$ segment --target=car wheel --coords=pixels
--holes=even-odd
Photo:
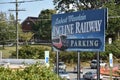
[[[89,79],[86,79],[84,75],[83,76],[83,80],[87,80]]]
[[[89,80],[94,80],[91,76],[91,79]]]
[[[83,80],[88,80],[85,78],[83,78]]]
[[[93,67],[90,68],[93,69]]]
[[[85,76],[83,75],[84,80],[85,78]]]

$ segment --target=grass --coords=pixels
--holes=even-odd
[[[2,53],[2,58],[7,58],[11,55],[13,51],[16,51],[16,47],[14,46],[12,47],[5,47],[4,49],[0,49],[0,50]],[[1,46],[1,48],[2,48],[2,47]]]

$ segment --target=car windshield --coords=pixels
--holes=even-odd
[[[63,65],[65,63],[63,62],[59,62],[59,65]]]
[[[58,73],[60,74],[69,74],[67,72],[63,71],[61,72]]]
[[[95,71],[91,71],[86,73],[88,75],[96,74],[96,72]]]
[[[92,63],[97,63],[97,60],[92,60],[91,64]],[[101,61],[100,59],[100,63],[103,63],[102,59]]]
[[[96,74],[96,72],[92,72],[92,74]]]
[[[97,63],[97,61],[93,60],[95,61],[90,62],[93,63]]]

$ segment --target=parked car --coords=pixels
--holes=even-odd
[[[96,61],[95,59],[91,61],[90,65],[91,69],[96,69],[97,67],[97,59]],[[100,61],[100,67],[104,67],[108,64],[106,63],[101,60]]]
[[[69,74],[65,71],[59,71],[59,75],[62,79],[69,80],[70,80],[70,78]]]
[[[77,70],[77,66],[75,66],[74,69],[73,73],[74,71],[76,74]],[[83,69],[84,68],[80,67],[80,73],[83,73]]]
[[[95,80],[97,80],[97,75],[96,71],[90,71],[86,72],[83,76],[84,79]],[[100,80],[104,79],[103,78],[102,74],[101,76],[100,74]]]
[[[63,62],[59,62],[58,65],[59,65],[59,69],[62,69],[66,71],[66,64]],[[56,69],[56,65],[55,63],[54,69]]]
[[[60,68],[59,67],[58,72],[64,72],[65,70]],[[56,73],[57,71],[56,67],[53,71]]]
[[[59,67],[60,68],[66,70],[66,64],[64,62],[60,62],[58,63]]]

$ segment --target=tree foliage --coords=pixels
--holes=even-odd
[[[108,0],[53,0],[53,2],[55,6],[55,8],[59,13],[63,12],[67,12],[76,11],[90,9],[94,9],[102,7],[104,3],[106,3],[110,1]]]
[[[119,36],[120,32],[120,22],[119,24],[120,18],[120,5],[119,1],[116,0],[116,2],[112,1],[113,2],[104,4],[104,7],[108,8],[108,23],[106,32],[106,36],[109,36],[113,38],[113,41],[114,40],[119,39],[120,34]],[[113,36],[114,36],[115,37],[113,37]]]
[[[51,40],[51,18],[52,14],[55,14],[57,12],[55,10],[47,9],[46,10],[42,10],[41,13],[40,12],[38,19],[39,17],[39,22],[37,22],[33,27],[34,32],[35,30],[35,36],[38,37],[43,40]]]
[[[0,72],[1,76],[0,74],[0,80],[62,80],[58,77],[57,76],[53,71],[52,73],[51,68],[48,68],[42,65],[40,65],[34,64],[36,65],[32,65],[28,67],[27,67],[23,70],[18,70],[20,69],[16,70],[13,71],[12,69],[8,68],[6,68],[0,67]]]
[[[28,45],[24,46],[23,45],[21,49],[19,49],[19,58],[22,59],[44,59],[44,51],[49,50],[51,52],[51,49],[49,47],[43,46],[38,46],[34,47],[36,46],[32,47]],[[11,56],[12,58],[16,57],[16,52],[13,52]],[[50,54],[50,56],[53,56],[53,53]]]
[[[24,32],[20,33],[19,37],[24,41],[25,41],[25,44],[28,45],[28,41],[32,38],[34,34],[31,32],[27,32],[23,33]]]
[[[15,38],[15,30],[14,17],[11,13],[9,16],[9,17],[8,19],[6,13],[2,12],[0,12],[0,44],[3,45],[3,49],[4,47],[4,45],[10,42],[13,42]]]

